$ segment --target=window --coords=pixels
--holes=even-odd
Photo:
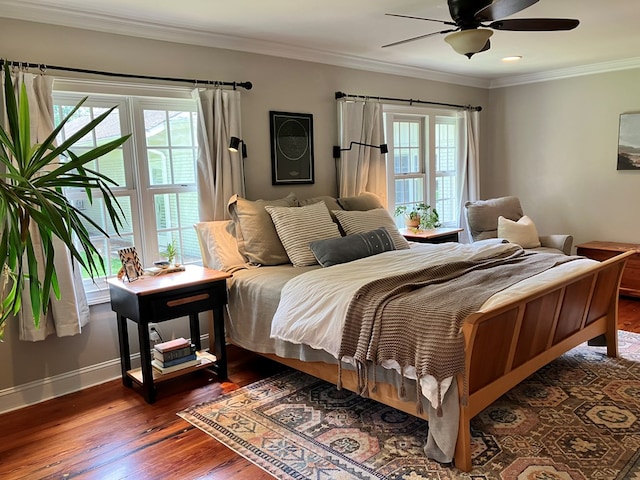
[[[389,150],[387,169],[389,199],[394,199],[394,204],[389,206],[393,211],[397,206],[405,205],[411,208],[420,203],[426,203],[437,211],[443,226],[457,226],[459,215],[459,196],[458,175],[463,149],[462,123],[456,112],[410,107],[391,106],[387,104],[384,115],[386,138]],[[403,218],[396,218],[397,225],[401,228],[405,227]]]
[[[195,101],[188,99],[163,98],[97,94],[89,94],[87,100],[59,134],[62,141],[96,116],[115,105],[116,109],[89,135],[77,143],[76,154],[128,133],[133,135],[121,148],[92,162],[90,167],[114,180],[113,191],[123,212],[124,221],[118,237],[108,215],[103,198],[94,198],[92,204],[83,189],[67,189],[66,194],[82,212],[109,233],[108,239],[97,229],[85,222],[105,264],[105,276],[91,281],[87,272],[83,271],[85,290],[91,303],[97,303],[108,299],[106,276],[114,275],[122,268],[117,250],[134,245],[144,266],[149,266],[160,257],[169,242],[174,242],[178,250],[177,262],[186,264],[199,262],[201,258],[198,242],[193,226],[198,220],[196,176],[197,142]],[[57,125],[86,94],[67,93],[56,91],[54,95],[54,120]]]

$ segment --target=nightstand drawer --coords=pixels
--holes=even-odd
[[[225,305],[227,301],[226,282],[224,280],[204,287],[196,287],[189,289],[184,289],[178,294],[164,293],[160,295],[151,295],[147,300],[149,303],[149,311],[151,315],[152,321],[158,322],[192,314],[196,312],[206,311],[219,306]]]

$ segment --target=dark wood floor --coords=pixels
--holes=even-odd
[[[219,384],[214,376],[204,371],[160,384],[158,399],[153,405],[146,404],[138,393],[122,386],[120,379],[0,416],[0,478],[4,480],[25,479],[133,479],[138,480],[163,479],[250,479],[255,480],[271,478],[268,474],[178,417],[176,413],[188,407],[214,398],[222,392],[234,389],[270,375],[280,369],[278,365],[237,348],[230,347],[230,382]],[[620,299],[619,328],[640,334],[640,300]]]

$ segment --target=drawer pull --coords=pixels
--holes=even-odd
[[[209,294],[201,294],[189,297],[182,298],[175,300],[167,301],[166,305],[169,307],[173,307],[203,300],[206,300],[210,298]]]

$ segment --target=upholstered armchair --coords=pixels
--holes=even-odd
[[[470,202],[466,202],[465,207],[471,238],[475,241],[498,237],[498,217],[501,216],[512,221],[516,222],[521,219],[524,215],[519,199],[515,195],[493,199]],[[551,235],[539,236],[541,246],[532,250],[547,251],[560,251],[570,256],[573,240],[572,235],[558,234]]]

